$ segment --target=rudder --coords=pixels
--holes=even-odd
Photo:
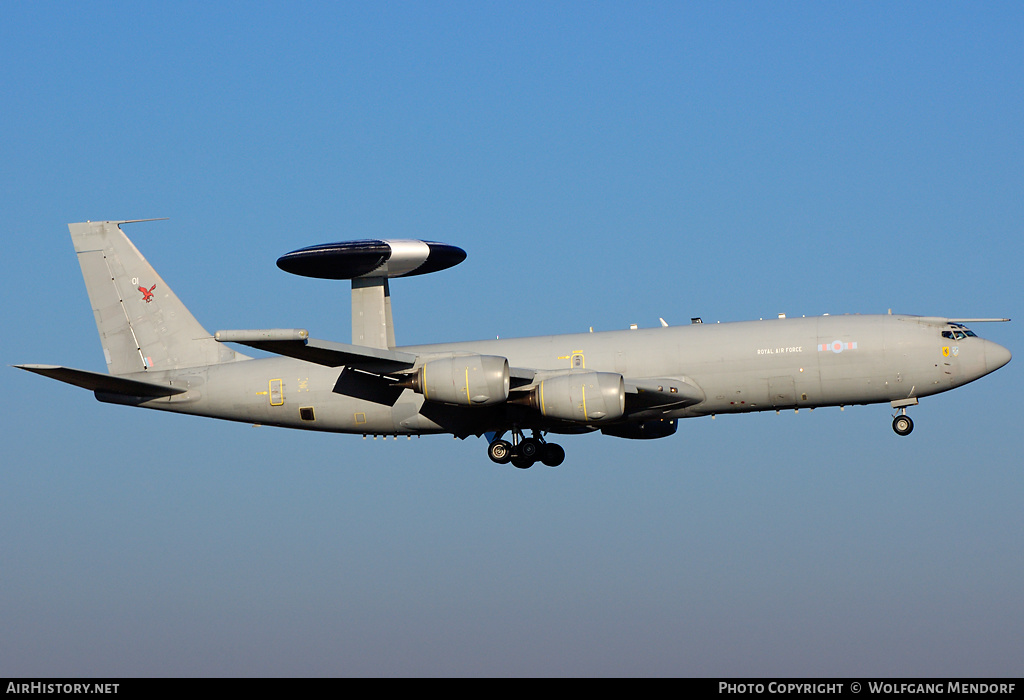
[[[141,220],[71,223],[69,228],[93,310],[109,374],[117,375],[186,368],[234,361],[246,358],[217,342],[198,322],[120,229],[123,224]]]

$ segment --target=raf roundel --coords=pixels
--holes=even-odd
[[[418,275],[439,271],[461,263],[467,256],[466,252],[453,245],[430,241],[399,239],[386,240],[368,239],[315,245],[290,252],[277,259],[277,266],[286,272],[308,277],[337,280],[374,277],[384,277],[389,278]]]

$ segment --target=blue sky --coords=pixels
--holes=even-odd
[[[349,340],[348,285],[287,276],[273,264],[282,253],[315,243],[367,237],[414,237],[459,244],[470,257],[456,269],[392,283],[398,341],[409,344],[688,322],[843,312],[1012,317],[1018,321],[975,329],[1020,355],[1024,205],[1024,11],[1019,3],[176,3],[9,3],[0,26],[1,193],[8,249],[0,261],[2,364],[41,362],[103,370],[101,349],[65,224],[83,220],[170,217],[128,230],[138,246],[206,328],[306,327],[317,337]],[[914,407],[915,434],[903,440],[892,434],[887,405],[684,421],[671,439],[640,443],[596,436],[566,438],[566,464],[522,471],[489,463],[482,440],[374,440],[260,428],[99,404],[83,391],[8,368],[1,372],[6,449],[0,476],[0,676],[263,675],[510,675],[959,676],[1020,675],[1024,577],[1020,359],[988,378]]]

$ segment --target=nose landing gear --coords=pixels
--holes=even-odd
[[[512,443],[500,438],[502,434],[495,435],[488,447],[488,457],[494,462],[500,464],[512,463],[516,468],[527,469],[538,461],[550,467],[557,467],[564,461],[565,453],[562,447],[554,443],[547,443],[535,429],[532,438],[526,438],[518,427],[514,427],[512,431]]]

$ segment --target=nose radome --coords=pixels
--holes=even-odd
[[[986,341],[985,350],[985,364],[987,372],[992,372],[1006,365],[1011,359],[1011,354],[1008,349],[998,344],[991,341]]]

